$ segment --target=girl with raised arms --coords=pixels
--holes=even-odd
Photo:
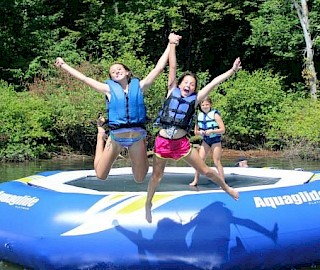
[[[132,166],[132,169],[135,181],[141,183],[144,179],[148,171],[149,165],[147,157],[146,141],[145,140],[146,134],[145,125],[147,118],[143,94],[148,89],[163,70],[167,64],[169,52],[169,44],[178,42],[181,37],[172,33],[169,36],[168,46],[158,61],[156,65],[144,79],[140,80],[137,78],[133,77],[131,70],[125,65],[121,63],[114,63],[109,69],[110,79],[105,82],[100,82],[86,76],[70,66],[59,56],[56,60],[55,65],[61,68],[77,79],[83,82],[97,91],[105,95],[106,99],[107,111],[106,124],[110,130],[110,134],[106,140],[105,130],[103,126],[105,121],[104,117],[99,118],[97,123],[98,129],[96,150],[94,162],[94,168],[98,178],[103,179],[107,178],[114,162],[124,147],[128,148],[128,151]]]
[[[151,212],[152,204],[152,200],[158,186],[163,176],[164,170],[168,159],[172,159],[176,160],[183,159],[189,164],[195,168],[199,173],[208,177],[217,184],[234,199],[238,200],[239,196],[238,192],[226,184],[223,178],[211,168],[206,165],[199,155],[197,150],[191,147],[189,139],[187,138],[188,132],[191,127],[193,118],[199,103],[208,95],[210,91],[238,71],[241,67],[240,57],[235,60],[231,69],[220,75],[215,78],[197,93],[197,79],[195,75],[189,72],[184,73],[177,81],[176,76],[176,49],[177,43],[170,41],[169,64],[168,91],[166,99],[159,113],[156,123],[160,129],[155,141],[153,163],[153,169],[152,176],[149,182],[148,187],[147,197],[145,205],[146,215],[146,219],[150,224],[152,221],[152,216]]]

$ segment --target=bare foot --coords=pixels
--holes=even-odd
[[[189,183],[190,186],[197,186],[197,181],[195,179],[193,182]]]
[[[105,141],[107,138],[106,131],[104,127],[104,126],[106,123],[106,121],[104,117],[100,115],[98,119],[97,118],[97,122],[98,136],[99,136],[103,138]]]
[[[152,204],[147,204],[145,205],[146,215],[146,220],[149,222],[147,223],[152,223],[152,216],[151,212]]]
[[[105,119],[102,115],[103,114],[99,114],[97,121],[97,127],[102,127],[106,124],[106,120]]]
[[[225,191],[232,197],[236,200],[239,200],[239,192],[234,189],[230,187],[228,187]]]

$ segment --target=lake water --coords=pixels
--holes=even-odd
[[[17,179],[44,171],[61,170],[93,169],[93,159],[90,157],[79,157],[77,158],[69,158],[50,160],[31,161],[22,163],[0,163],[0,182]],[[320,170],[320,161],[315,161],[296,159],[291,159],[283,157],[261,157],[259,158],[249,158],[249,166],[254,167],[274,167],[282,169],[294,169],[301,168],[304,170]],[[233,166],[236,162],[236,158],[232,157],[225,157],[221,160],[224,166]],[[130,163],[124,159],[115,161],[114,167],[119,167],[130,166]],[[177,162],[169,161],[167,166],[188,166],[185,162],[181,161]],[[208,158],[207,163],[208,165],[213,166],[212,160]]]
[[[79,158],[71,158],[51,160],[43,160],[20,163],[0,163],[0,182],[3,182],[20,178],[44,171],[61,170],[93,169],[93,159],[89,157],[83,157]],[[271,158],[263,157],[261,158],[249,158],[249,165],[252,167],[274,167],[282,169],[295,169],[300,168],[306,170],[320,170],[320,161],[311,161],[296,159],[292,159],[281,157],[273,157]],[[0,269],[11,270],[28,270],[23,267],[0,261]],[[224,166],[234,166],[236,159],[233,157],[225,157],[221,160]],[[114,165],[114,167],[119,167],[130,166],[127,160],[118,160]],[[168,166],[188,166],[183,162],[168,162]],[[316,269],[320,269],[320,265],[311,267],[298,268],[302,270]],[[206,163],[212,167],[212,162],[209,158]]]

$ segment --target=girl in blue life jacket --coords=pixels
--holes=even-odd
[[[197,150],[192,148],[187,135],[194,116],[196,107],[209,93],[212,89],[227,79],[235,73],[241,68],[240,57],[235,60],[231,69],[213,79],[213,80],[196,94],[197,81],[196,76],[191,73],[185,73],[177,82],[176,75],[176,43],[170,43],[169,62],[168,90],[167,97],[160,112],[156,124],[161,128],[155,141],[153,163],[153,169],[152,176],[149,182],[148,187],[147,197],[145,205],[146,215],[146,219],[150,224],[152,221],[152,216],[151,212],[152,204],[152,200],[157,187],[162,179],[167,160],[172,159],[176,160],[183,159],[200,173],[208,177],[216,183],[234,199],[238,200],[239,196],[238,192],[226,184],[223,178],[211,168],[206,165],[199,155]]]
[[[225,128],[224,123],[220,114],[218,110],[212,108],[212,102],[211,98],[207,96],[200,103],[200,110],[197,117],[194,130],[195,135],[200,135],[203,139],[199,151],[200,158],[205,161],[208,154],[211,150],[214,163],[217,169],[219,175],[223,180],[225,179],[223,167],[221,163],[222,149],[221,140],[222,136],[225,132]],[[189,185],[193,186],[197,186],[200,174],[197,170],[195,173],[194,180]]]
[[[169,44],[178,42],[181,37],[172,33],[169,36],[168,46],[158,61],[155,67],[145,78],[141,80],[132,77],[132,73],[128,67],[121,63],[116,63],[110,66],[109,71],[110,79],[104,83],[95,80],[86,76],[70,66],[59,56],[56,60],[55,65],[61,68],[77,79],[81,81],[106,96],[107,110],[107,124],[110,130],[110,134],[106,140],[105,130],[103,126],[105,119],[100,117],[97,123],[98,129],[96,150],[94,162],[94,167],[97,177],[103,180],[107,178],[114,162],[124,147],[128,148],[128,151],[132,166],[132,169],[135,181],[141,183],[144,179],[148,171],[149,165],[147,157],[147,151],[145,139],[146,133],[144,125],[146,121],[146,112],[143,97],[144,91],[149,88],[166,66],[170,49]]]

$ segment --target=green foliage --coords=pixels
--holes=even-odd
[[[34,78],[44,80],[56,74],[56,69],[54,66],[54,61],[56,57],[62,57],[69,63],[81,63],[86,56],[85,52],[79,52],[77,49],[76,44],[79,34],[75,32],[69,32],[68,30],[69,34],[64,38],[57,44],[53,43],[48,45],[46,49],[38,56],[33,59],[29,64],[24,74],[24,81],[30,81],[34,79]]]
[[[319,49],[320,47],[320,34],[319,36],[320,30],[320,18],[318,10],[320,9],[320,1],[318,0],[312,0],[314,1],[309,0],[309,6],[311,6],[311,9],[309,9],[309,17],[311,24],[311,29],[314,34],[314,36],[313,40],[315,48]]]
[[[38,82],[30,85],[30,92],[16,93],[12,87],[2,81],[0,88],[2,98],[0,102],[0,110],[3,112],[0,117],[0,158],[4,160],[17,161],[42,157],[48,157],[57,151],[76,151],[93,155],[96,141],[96,128],[95,121],[99,113],[105,113],[105,97],[63,72],[59,70],[58,77],[47,82]],[[320,111],[319,101],[312,102],[300,95],[294,94],[286,95],[282,89],[282,78],[262,70],[251,73],[242,71],[222,84],[216,91],[212,91],[214,107],[221,111],[226,127],[225,142],[229,147],[247,149],[268,147],[272,149],[288,149],[293,145],[301,145],[299,155],[305,157],[312,152],[304,151],[306,144],[315,148],[320,144],[320,138],[317,117]],[[153,142],[157,129],[153,128],[152,124],[166,95],[167,89],[167,75],[164,71],[146,93],[145,98],[149,117],[151,121],[148,125],[149,134],[148,143],[148,149],[153,148]],[[108,68],[115,60],[104,61],[101,65],[94,65],[86,62],[75,68],[83,73],[100,81],[107,78]],[[129,54],[125,54],[123,58],[116,60],[127,63],[138,77],[142,78],[154,67],[150,63],[140,60]],[[209,80],[208,72],[198,73],[199,81],[199,88],[203,87]],[[224,90],[227,95],[220,95]]]
[[[297,57],[300,53],[301,48],[304,44],[303,32],[299,30],[300,26],[295,9],[289,3],[285,4],[280,1],[272,0],[262,2],[259,11],[254,18],[249,18],[252,29],[252,34],[246,43],[256,46],[266,47],[270,49],[271,53],[277,56],[281,56],[287,58]]]
[[[201,0],[183,1],[174,0],[154,1],[149,0],[127,1],[112,1],[92,0],[80,1],[72,0],[66,1],[22,0],[20,1],[2,1],[0,5],[0,78],[20,86],[20,88],[27,86],[37,78],[46,79],[53,75],[52,62],[58,56],[62,56],[69,62],[78,64],[90,57],[97,63],[103,58],[118,58],[127,52],[153,62],[157,59],[166,43],[169,32],[174,30],[183,36],[181,43],[182,50],[178,51],[181,69],[197,72],[207,70],[212,74],[220,74],[234,57],[240,55],[247,58],[246,65],[249,70],[268,66],[281,74],[291,74],[293,81],[301,81],[301,68],[303,61],[301,54],[305,46],[302,32],[296,12],[291,1],[234,1],[222,0],[209,2]],[[311,27],[316,50],[319,43],[319,0],[308,1]],[[319,54],[315,49],[315,64]]]
[[[213,92],[212,96],[214,103],[214,107],[221,111],[226,128],[226,134],[224,135],[225,143],[228,147],[239,149],[265,148],[273,150],[287,150],[292,155],[298,155],[303,158],[320,158],[320,153],[315,150],[319,148],[320,142],[320,127],[317,119],[320,112],[320,105],[319,101],[313,101],[299,93],[293,93],[289,94],[283,91],[283,79],[268,72],[261,70],[251,73],[244,71],[240,71],[237,76],[230,79],[219,86],[218,90]],[[219,93],[226,92],[224,96]]]
[[[266,67],[281,75],[286,76],[285,83],[285,88],[290,89],[291,85],[302,82],[309,88],[310,84],[309,78],[312,82],[314,80],[310,77],[307,70],[310,63],[315,63],[315,69],[320,68],[317,64],[319,57],[319,19],[320,19],[318,10],[320,9],[319,0],[307,1],[309,13],[308,18],[303,19],[306,25],[302,26],[297,11],[293,2],[300,6],[302,2],[294,0],[286,1],[268,0],[255,3],[258,11],[249,13],[246,17],[251,29],[251,35],[245,42],[246,45],[251,46],[252,52],[247,52],[248,57],[260,60],[264,68]],[[312,50],[311,54],[306,47]],[[312,88],[307,90],[312,93]],[[246,1],[246,6],[249,2],[253,1]]]
[[[56,79],[44,84],[43,88],[39,89],[33,89],[33,92],[43,99],[48,104],[48,108],[52,114],[53,123],[49,130],[55,135],[56,144],[64,147],[68,147],[70,151],[78,151],[92,154],[95,148],[96,130],[96,121],[99,113],[105,113],[105,97],[84,84],[78,81],[62,70]],[[86,62],[75,68],[90,77],[95,78],[100,81],[104,80],[106,71],[99,66],[92,65]]]
[[[273,77],[271,73],[261,70],[251,73],[244,71],[238,72],[237,77],[229,79],[219,87],[218,91],[213,94],[214,106],[222,112],[222,116],[226,127],[226,140],[229,145],[238,148],[246,148],[259,147],[265,144],[267,135],[275,114],[279,113],[281,101],[285,98],[285,94],[282,90],[281,78],[277,76]],[[224,97],[218,94],[222,89],[227,93]]]
[[[307,142],[317,147],[320,135],[312,131],[313,111],[318,112],[317,102],[308,106],[305,86],[301,74],[304,61],[302,54],[305,48],[301,26],[292,2],[271,0],[243,1],[165,0],[161,1],[141,0],[130,1],[74,0],[51,1],[39,0],[22,0],[18,1],[1,1],[0,6],[0,78],[11,84],[0,83],[2,98],[0,102],[1,110],[0,157],[9,160],[19,160],[45,156],[66,146],[69,150],[90,153],[94,152],[96,128],[94,124],[97,114],[106,110],[104,97],[56,69],[53,64],[56,57],[60,56],[88,76],[103,82],[108,76],[108,68],[114,61],[121,61],[130,67],[138,77],[143,78],[154,65],[165,48],[170,31],[175,31],[183,36],[177,51],[180,71],[189,70],[198,74],[201,88],[212,77],[222,73],[235,57],[240,56],[245,70],[221,85],[217,92],[226,89],[226,97],[214,92],[216,104],[223,114],[227,129],[226,139],[228,144],[234,147],[258,147],[262,145],[277,149],[288,147],[291,143]],[[150,119],[154,120],[167,92],[167,75],[165,70],[146,93],[146,101]],[[314,48],[314,64],[319,69],[319,50],[320,0],[308,0],[309,16]],[[296,107],[308,113],[303,123],[307,128],[303,131],[290,126],[290,121],[301,124],[296,118]],[[148,126],[153,137],[156,131],[150,122]],[[22,92],[17,94],[11,86]]]
[[[32,81],[37,72],[34,74],[34,66],[26,75],[25,73],[31,61],[40,56],[44,56],[47,50],[57,37],[57,31],[53,31],[52,27],[59,16],[54,11],[50,5],[47,5],[47,1],[41,0],[22,0],[20,1],[4,1],[0,6],[0,12],[2,19],[0,22],[0,50],[2,53],[0,60],[0,66],[4,69],[0,71],[1,78],[8,78],[17,85],[24,85],[28,82]]]
[[[320,102],[300,97],[296,94],[290,94],[281,104],[281,109],[278,115],[275,115],[274,121],[270,124],[270,130],[268,133],[268,144],[275,145],[279,147],[285,147],[300,146],[314,146],[311,148],[318,148],[320,143],[320,123],[316,119],[318,118],[320,111]]]
[[[30,96],[28,92],[16,93],[12,87],[3,82],[0,82],[0,91],[2,97],[0,101],[0,111],[2,112],[0,116],[0,147],[0,160],[18,161],[37,158],[44,157],[51,147],[52,134],[48,130],[52,123],[52,118],[45,104],[40,99]]]

